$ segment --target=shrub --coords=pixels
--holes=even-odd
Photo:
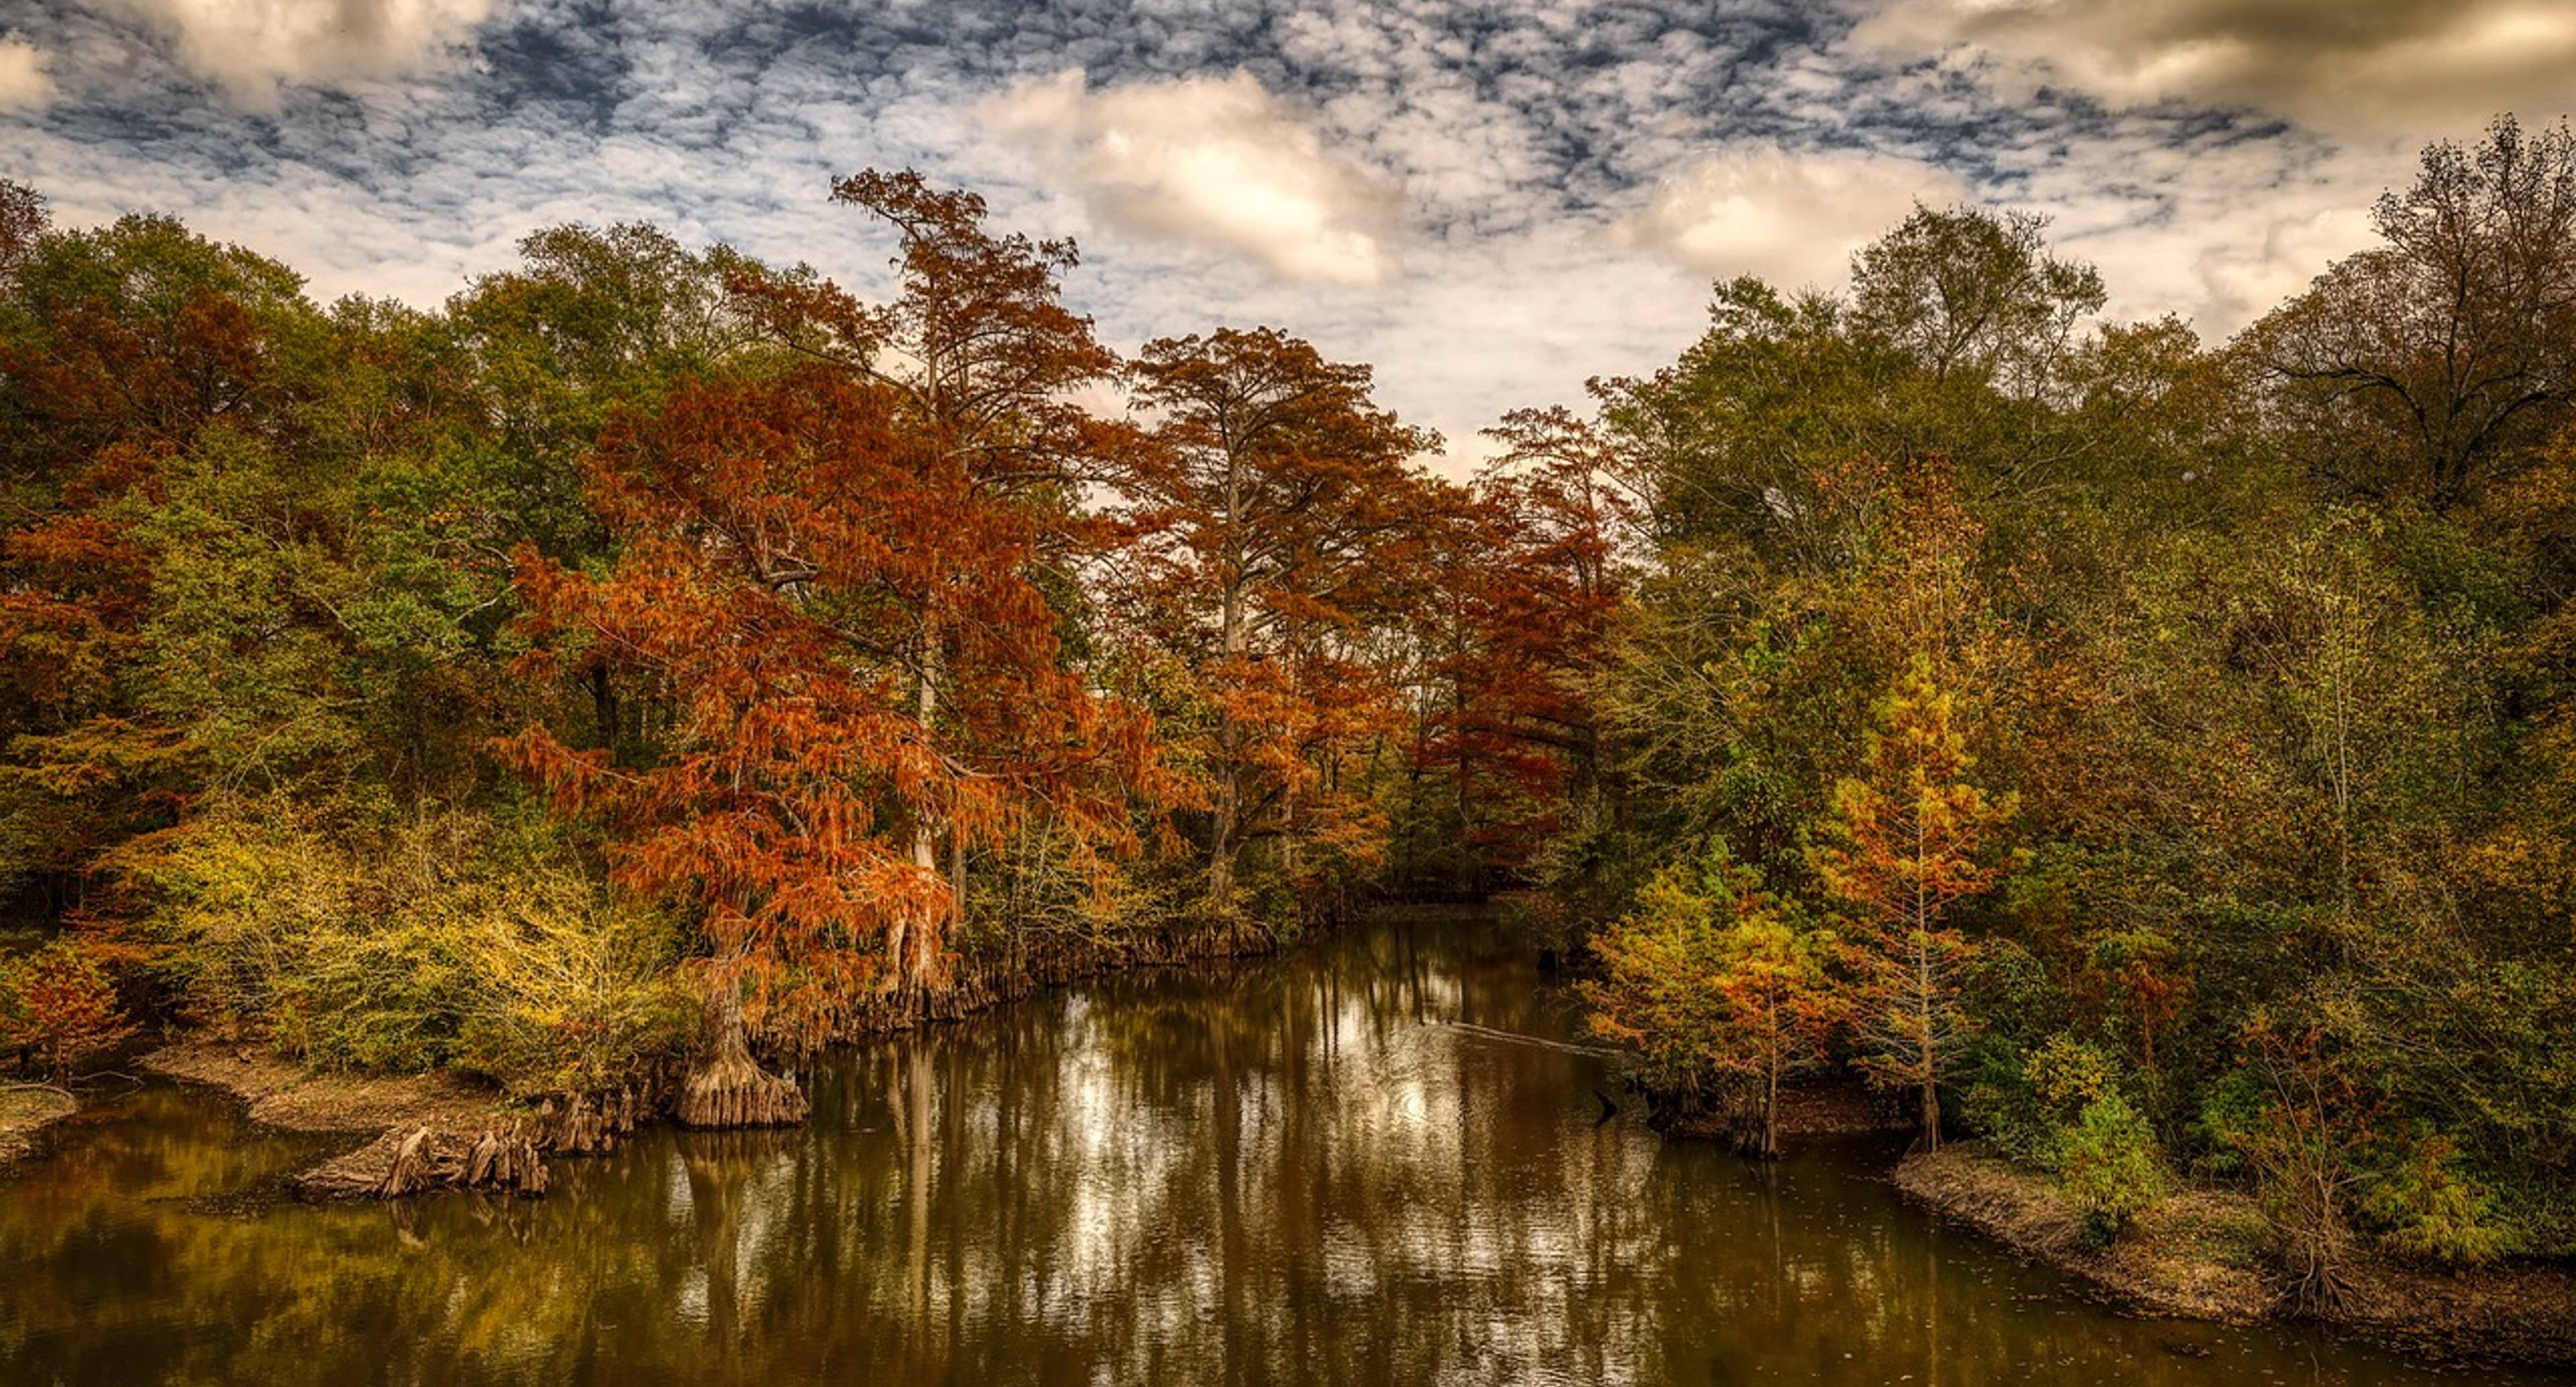
[[[152,903],[140,924],[190,1005],[206,1020],[256,1028],[287,1053],[318,1066],[402,1072],[456,1064],[526,1093],[604,1090],[685,1045],[696,1017],[677,976],[679,936],[667,917],[617,904],[542,817],[443,810],[396,822],[339,826],[273,804],[207,816],[161,845],[132,871]]]
[[[2151,1128],[2116,1090],[2106,1091],[2085,1104],[2073,1125],[2062,1133],[2057,1146],[2060,1187],[2083,1212],[2088,1233],[2096,1242],[2108,1242],[2167,1193],[2167,1183]]]
[[[2015,1161],[2053,1172],[2061,1168],[2066,1136],[2088,1106],[2118,1089],[2112,1060],[2099,1046],[2059,1033],[2026,1053],[2009,1044],[1991,1043],[1982,1048],[1966,1098],[1967,1113],[2003,1155]]]
[[[2366,1187],[2360,1204],[2363,1217],[2378,1230],[2383,1244],[2403,1256],[2453,1265],[2481,1265],[2515,1249],[2511,1230],[2495,1219],[2493,1193],[2462,1170],[2455,1142],[2442,1133],[2420,1129],[2396,1146],[2387,1165]]]
[[[109,1050],[133,1032],[118,1006],[114,985],[95,959],[69,939],[59,939],[0,971],[0,1048],[19,1052],[31,1059],[34,1071],[57,1082],[74,1076],[80,1067]]]

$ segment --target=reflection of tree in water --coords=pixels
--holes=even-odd
[[[1571,1024],[1519,965],[1485,960],[1463,931],[1387,929],[1215,976],[1120,982],[1054,995],[836,1058],[814,1078],[811,1125],[791,1132],[652,1133],[604,1159],[560,1162],[550,1198],[224,1212],[192,1203],[308,1160],[310,1141],[250,1138],[222,1103],[161,1092],[0,1190],[0,1381],[333,1383],[381,1380],[389,1362],[420,1387],[473,1383],[1288,1383],[2039,1381],[2214,1385],[2254,1379],[2407,1382],[2401,1365],[2267,1336],[2206,1361],[2161,1352],[2174,1330],[2035,1298],[2055,1282],[1957,1240],[1946,1245],[1850,1161],[1742,1162],[1711,1146],[1662,1142],[1630,1120],[1597,1124],[1595,1061],[1424,1023],[1456,1018],[1507,1031],[1563,1036]]]

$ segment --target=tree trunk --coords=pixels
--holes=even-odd
[[[674,1114],[682,1125],[697,1128],[729,1128],[794,1125],[806,1117],[807,1100],[791,1078],[771,1074],[761,1069],[750,1054],[737,980],[724,970],[709,999],[707,1015],[706,1054],[686,1079]]]
[[[1211,821],[1210,902],[1220,916],[1232,917],[1237,853],[1239,849],[1241,804],[1240,735],[1230,712],[1220,707],[1216,737],[1219,763]],[[1248,651],[1244,596],[1238,584],[1229,583],[1222,597],[1220,653],[1230,667]]]
[[[918,995],[933,991],[943,981],[939,964],[944,947],[945,926],[962,908],[962,881],[947,879],[942,873],[938,849],[939,825],[933,816],[916,808],[910,846],[913,865],[929,880],[944,882],[953,896],[948,910],[936,913],[924,911],[919,919],[897,925],[889,937],[891,958],[899,984]],[[916,717],[925,740],[932,736],[938,708],[937,678],[944,661],[937,626],[927,619],[923,622],[916,696]]]

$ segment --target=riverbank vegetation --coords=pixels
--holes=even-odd
[[[1435,442],[1374,402],[1370,373],[1275,331],[1213,328],[1114,355],[1061,297],[1074,249],[992,228],[975,196],[871,171],[833,187],[857,235],[892,257],[880,296],[637,226],[552,228],[434,311],[361,298],[316,304],[289,268],[148,215],[85,230],[53,227],[35,191],[0,188],[0,444],[9,506],[0,554],[0,882],[51,941],[0,963],[0,1051],[35,1078],[85,1072],[138,1022],[181,1024],[329,1071],[468,1074],[536,1103],[655,1102],[708,1126],[795,1121],[805,1100],[780,1069],[831,1040],[956,1013],[1074,971],[1265,949],[1391,884],[1455,895],[1519,870],[1601,777],[1571,672],[1596,654],[1610,609],[1607,529],[1582,467],[1551,459],[1452,484],[1419,461]]]
[[[1122,356],[1068,303],[1074,248],[993,226],[975,196],[872,171],[831,190],[890,270],[871,293],[638,226],[550,228],[439,308],[310,299],[291,269],[153,217],[58,229],[28,189],[1,195],[0,880],[51,939],[0,964],[0,1040],[31,1079],[76,1075],[138,1025],[175,1022],[326,1070],[473,1075],[533,1103],[652,1102],[709,1126],[796,1121],[795,1059],[837,1039],[950,1015],[1081,970],[1261,950],[1383,894],[1475,896],[1520,887],[1524,912],[1581,944],[1583,999],[1670,1115],[1777,1151],[1783,1093],[1814,1076],[1859,1076],[1900,1102],[1928,1152],[1963,1133],[2052,1182],[2101,1244],[2182,1190],[2223,1185],[2260,1209],[2282,1285],[2331,1305],[2366,1256],[2456,1267],[2576,1248],[2576,138],[2502,122],[2474,147],[2438,146],[2374,211],[2379,239],[2226,343],[2175,320],[2109,321],[2103,280],[2018,214],[1922,207],[1857,256],[1844,291],[1719,284],[1707,333],[1667,368],[1500,421],[1472,479],[1444,479],[1430,438],[1377,403],[1370,372],[1269,328],[1187,324]]]
[[[1600,688],[1622,811],[1548,856],[1563,895],[1609,921],[1588,990],[1603,1034],[1636,1041],[1673,1108],[1768,1148],[1780,960],[1815,956],[1825,981],[1802,981],[1801,1062],[1845,1066],[1904,1098],[1927,1151],[1962,1131],[2048,1179],[2096,1245],[2189,1186],[2240,1190],[2266,1221],[2275,1286],[2314,1308],[2336,1305],[2372,1258],[2449,1268],[2576,1253],[2576,833],[2568,604],[2576,535],[2576,141],[2502,121],[2473,147],[2436,146],[2374,212],[2379,238],[2227,343],[2204,343],[2182,322],[2107,323],[2095,271],[2058,255],[2029,219],[1923,208],[1856,258],[1847,292],[1793,294],[1750,280],[1720,286],[1709,333],[1665,371],[1602,385],[1590,432],[1638,517],[1636,585]]]

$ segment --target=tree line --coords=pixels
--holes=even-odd
[[[65,1073],[143,1015],[261,1036],[314,1065],[475,1071],[528,1095],[604,1092],[662,1075],[684,1120],[792,1121],[803,1099],[757,1060],[963,1008],[1073,970],[1267,948],[1389,886],[1471,893],[1520,870],[1558,830],[1567,786],[1600,778],[1576,670],[1609,615],[1607,516],[1564,464],[1508,468],[1456,485],[1419,461],[1438,441],[1375,402],[1370,373],[1272,329],[1216,328],[1113,354],[1061,296],[1074,248],[992,228],[982,199],[899,172],[839,180],[831,195],[892,257],[885,298],[639,226],[550,228],[436,311],[357,297],[316,305],[286,267],[153,216],[61,230],[23,187],[0,200],[0,443],[9,513],[0,552],[0,879],[61,937],[11,965],[6,1024],[27,1066]]]
[[[2056,253],[2033,218],[1923,207],[1855,258],[1846,292],[1788,294],[1750,279],[1719,286],[1708,333],[1667,370],[1601,385],[1584,429],[1635,508],[1638,564],[1598,689],[1624,812],[1550,848],[1566,897],[1608,921],[1588,990],[1599,1030],[1632,1045],[1673,1110],[1770,1150],[1782,1080],[1847,1065],[1903,1099],[1928,1147],[1964,1128],[2053,1173],[2106,1237],[2178,1178],[2239,1182],[2262,1200],[2294,1286],[2328,1299],[2365,1249],[2460,1263],[2576,1249],[2576,686],[2576,607],[2576,139],[2503,119],[2476,144],[2431,146],[2413,183],[2377,202],[2376,239],[2226,343],[2204,344],[2182,321],[2104,322],[2100,275]]]

